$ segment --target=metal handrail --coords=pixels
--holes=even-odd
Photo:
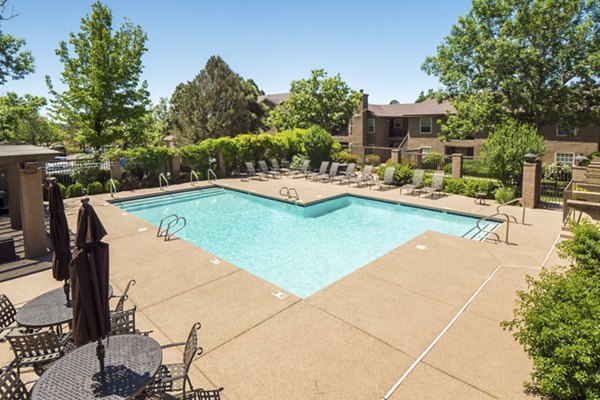
[[[476,223],[476,226],[478,230],[473,236],[474,237],[481,233],[485,233],[489,236],[491,234],[495,236],[497,242],[501,242],[500,236],[495,232],[490,230],[486,230],[486,229],[480,226],[480,223],[487,220],[489,221],[493,221],[493,218],[499,216],[504,216],[506,220],[507,226],[506,225],[505,243],[509,244],[509,229],[511,220],[511,216],[505,213],[499,212],[492,215],[480,218]]]
[[[519,202],[523,210],[522,213],[522,219],[521,223],[524,224],[525,218],[526,207],[525,206],[522,198],[517,198],[502,204],[498,205],[496,208],[497,213],[507,214],[500,211],[501,207],[513,204],[514,203]],[[510,214],[510,218],[513,218],[515,223],[518,223],[517,218],[511,215]]]
[[[289,188],[284,186],[280,188],[279,193],[281,196],[285,196],[289,199],[294,198],[297,200],[300,200],[299,197],[298,193],[295,188]],[[295,194],[293,195],[292,196],[292,191]]]
[[[209,168],[207,172],[207,177],[209,182],[211,182],[211,174],[214,178],[214,181],[218,180],[218,179],[215,173],[212,169]]]
[[[159,176],[159,189],[162,191],[164,191],[164,189],[162,185],[162,181],[163,179],[166,184],[167,189],[169,187],[169,183],[164,173],[161,173]]]
[[[199,178],[195,171],[193,170],[191,170],[190,175],[190,180],[191,186],[193,186],[197,183],[199,182]],[[196,178],[196,182],[195,182],[194,181],[194,177]]]
[[[408,140],[409,137],[408,132],[404,137],[400,143],[397,147],[398,150],[402,150],[403,147]]]
[[[117,191],[115,183],[113,178],[110,178],[109,183],[110,181],[110,192],[111,198],[116,198],[116,195]]]
[[[170,240],[173,235],[181,230],[187,225],[187,220],[183,217],[179,217],[179,215],[176,219],[170,222],[165,230],[164,242]],[[178,225],[179,221],[183,221],[183,225],[182,225],[170,233],[170,229]]]
[[[166,231],[166,228],[163,232],[162,227],[164,222],[168,219],[174,217],[174,221],[175,220],[180,217],[177,216],[179,215],[173,214],[166,216],[161,219],[157,233],[157,235],[155,236],[159,237],[163,236]]]

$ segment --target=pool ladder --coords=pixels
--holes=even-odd
[[[218,179],[215,173],[212,169],[209,168],[207,171],[207,178],[209,182],[217,181]]]
[[[280,188],[279,193],[281,196],[285,196],[289,199],[295,198],[293,199],[300,200],[299,197],[299,196],[295,188],[289,188],[284,186]]]
[[[195,171],[193,170],[191,170],[190,175],[190,180],[191,186],[195,186],[194,185],[199,182],[199,178]],[[194,180],[195,177],[195,182]]]
[[[505,243],[510,245],[509,238],[509,230],[511,221],[518,224],[517,218],[514,216],[500,211],[500,208],[504,206],[511,205],[517,202],[520,204],[523,209],[521,223],[525,225],[525,206],[522,198],[518,198],[497,206],[496,213],[490,216],[480,218],[476,223],[476,226],[461,237],[465,237],[476,229],[476,233],[471,236],[473,238],[482,233],[486,234],[485,235],[484,239],[492,240],[498,243],[502,242],[499,235],[493,230],[486,229],[488,225],[481,227],[480,223],[484,221],[492,221],[497,222],[496,217],[504,217],[506,222]]]
[[[157,233],[157,237],[164,237],[164,241],[168,241],[172,238],[174,234],[182,230],[187,224],[187,220],[183,217],[181,217],[175,214],[171,214],[161,219]],[[166,228],[163,229],[163,224],[167,222]],[[182,224],[179,223],[182,222]]]
[[[159,189],[162,191],[164,191],[163,184],[162,185],[163,179],[166,185],[167,190],[169,186],[169,184],[168,179],[164,173],[161,173],[159,176]]]

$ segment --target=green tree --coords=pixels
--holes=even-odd
[[[0,86],[5,84],[9,78],[14,80],[23,79],[24,76],[35,71],[33,56],[30,51],[21,49],[26,45],[25,40],[16,38],[10,34],[3,32],[0,28]],[[0,22],[8,20],[16,16],[14,13],[7,17],[3,14],[8,0],[0,0]]]
[[[524,158],[525,154],[532,153],[539,156],[543,154],[544,150],[544,138],[537,134],[536,128],[530,125],[519,122],[513,119],[506,119],[491,133],[488,138],[483,144],[481,152],[483,164],[488,168],[491,173],[500,178],[503,183],[508,184],[513,184],[521,180]]]
[[[261,118],[265,111],[256,104],[256,98],[260,92],[254,82],[250,80],[246,81],[233,71],[225,61],[219,56],[212,56],[201,71],[192,81],[178,85],[171,99],[168,120],[169,129],[176,137],[177,142],[181,144],[197,143],[203,139],[237,135],[243,133],[258,131],[261,125]]]
[[[54,98],[52,102],[52,111],[56,118],[77,130],[76,141],[98,148],[112,143],[121,138],[125,129],[134,122],[147,113],[146,107],[149,103],[146,81],[139,83],[143,67],[141,58],[146,49],[145,45],[147,38],[141,27],[126,20],[117,31],[113,32],[111,11],[98,1],[92,5],[92,14],[81,19],[81,32],[69,34],[69,42],[61,42],[56,52],[64,66],[61,80],[68,88],[62,93],[56,92],[49,76],[45,77],[50,91]]]
[[[311,70],[311,76],[307,79],[299,80],[291,82],[290,95],[288,100],[271,111],[267,124],[280,130],[298,128],[308,128],[313,125],[318,125],[333,134],[341,132],[346,128],[351,117],[357,110],[362,98],[362,94],[351,89],[341,78],[339,74],[327,78],[327,73],[322,69]]]
[[[528,291],[519,291],[513,320],[501,323],[505,328],[514,331],[514,337],[523,346],[533,362],[531,381],[526,383],[526,387],[529,391],[546,399],[576,400],[581,399],[600,399],[600,301],[600,226],[590,222],[584,222],[572,227],[574,238],[560,244],[561,256],[570,260],[571,264],[569,268],[560,268],[546,269],[541,272],[538,279],[527,277]]]
[[[163,139],[166,134],[166,118],[168,110],[168,98],[160,98],[158,103],[150,107],[150,112],[144,114],[139,118],[131,121],[124,129],[120,144],[130,147],[139,146],[156,146],[161,145]]]
[[[62,136],[61,131],[57,125],[50,121],[40,113],[41,109],[46,105],[46,99],[40,97],[27,94],[22,97],[13,92],[9,92],[4,96],[0,96],[0,141],[6,142],[11,141],[25,142],[33,145],[44,144],[50,144],[60,140]]]
[[[332,153],[332,149],[334,149],[335,142],[330,134],[321,127],[316,125],[311,126],[303,136],[303,144],[306,154],[310,160],[312,168],[317,168],[324,161],[328,161],[330,158]]]
[[[437,49],[437,55],[427,58],[422,66],[423,70],[438,77],[444,88],[445,93],[452,101],[457,96],[468,96],[486,93],[495,108],[500,109],[511,117],[538,127],[550,123],[562,123],[577,127],[600,121],[600,92],[597,88],[600,81],[600,2],[588,0],[473,0],[471,10],[452,27],[450,34]]]

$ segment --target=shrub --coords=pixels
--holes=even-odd
[[[441,167],[442,161],[443,163],[443,158],[442,154],[441,154],[433,152],[432,153],[428,153],[424,155],[423,160],[423,168],[426,169],[430,169],[437,170],[440,165]]]
[[[386,163],[386,167],[393,167],[395,168],[393,180],[394,184],[399,185],[410,183],[412,180],[414,170],[409,166],[404,164],[400,164]],[[382,164],[378,170],[379,179],[383,179],[385,173],[385,169]]]
[[[83,196],[84,192],[83,187],[80,183],[76,183],[68,186],[66,190],[66,196],[67,198],[78,197]]]
[[[359,161],[359,156],[351,153],[346,150],[344,150],[334,154],[332,158],[333,160],[338,162],[347,164],[352,163],[358,163]]]
[[[364,161],[365,159],[365,164],[367,164],[375,166],[379,165],[381,161],[380,160],[380,156],[376,154],[369,154],[365,156]]]
[[[526,383],[526,388],[533,393],[547,399],[600,399],[600,337],[598,328],[600,324],[600,225],[588,222],[573,226],[574,238],[559,244],[562,257],[570,259],[572,267],[567,269],[558,267],[548,270],[542,270],[538,279],[527,277],[528,290],[517,292],[517,304],[512,321],[503,321],[502,326],[512,332],[515,338],[524,348],[533,362],[531,381]]]
[[[67,198],[67,190],[66,186],[61,183],[58,183],[59,188],[60,190],[61,196],[63,199]]]
[[[492,198],[499,185],[495,181],[482,180],[470,178],[461,178],[457,179],[444,179],[444,192],[451,193],[474,198],[476,193],[484,193],[486,198]]]
[[[93,181],[95,182],[90,182],[87,187],[87,194],[90,195],[94,195],[103,193],[104,189],[102,184],[97,181]]]
[[[104,191],[108,193],[112,192],[111,191],[111,184],[110,180],[107,180],[104,184]],[[114,184],[115,186],[116,192],[119,192],[120,190],[120,183],[118,180],[114,180]]]
[[[443,170],[445,174],[451,174],[452,172],[452,163],[447,163],[449,164],[444,165]]]
[[[305,160],[307,160],[307,157],[301,154],[297,154],[293,156],[291,161],[290,164],[290,168],[295,169],[300,169]]]
[[[98,168],[94,168],[80,167],[75,166],[75,171],[73,175],[74,180],[80,184],[85,187],[92,182],[103,182],[108,179],[110,179],[110,171]]]
[[[571,166],[566,164],[558,163],[554,163],[549,165],[544,165],[542,168],[542,174],[544,179],[559,180],[565,180],[570,181]]]
[[[512,200],[516,198],[516,191],[515,189],[511,187],[504,186],[496,189],[494,193],[495,200],[500,204],[503,204]]]
[[[307,130],[307,131],[303,138],[303,142],[306,153],[311,162],[311,168],[317,168],[323,161],[327,161],[329,160],[334,141],[331,135],[323,129],[317,126],[313,126]]]

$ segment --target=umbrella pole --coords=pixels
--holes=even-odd
[[[64,282],[63,288],[65,295],[66,299],[67,307],[71,307],[72,305],[70,297],[70,285],[68,279],[65,279]]]
[[[98,359],[100,364],[100,372],[104,372],[105,363],[104,365],[105,357],[105,347],[103,344],[101,339],[98,340],[97,348],[96,350]]]

